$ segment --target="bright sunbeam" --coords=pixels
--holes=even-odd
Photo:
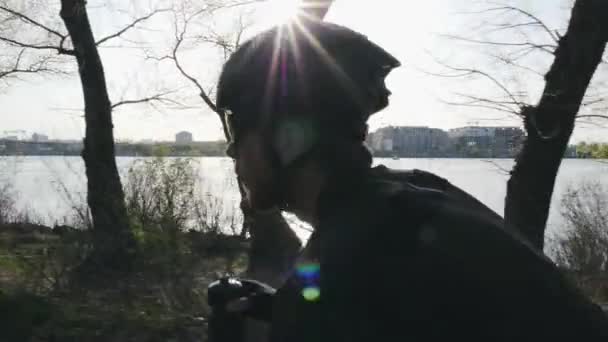
[[[302,0],[269,0],[267,7],[267,13],[269,20],[275,24],[279,24],[294,18],[297,16],[299,7],[300,7]]]

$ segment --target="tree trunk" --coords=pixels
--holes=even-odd
[[[108,94],[103,67],[92,32],[87,13],[85,0],[62,0],[60,13],[73,43],[83,90],[84,99],[86,131],[82,155],[86,170],[88,194],[87,198],[93,221],[94,250],[93,261],[108,267],[115,268],[128,265],[134,246],[134,239],[129,227],[127,213],[124,201],[124,195],[116,164],[111,105]]]
[[[576,116],[593,75],[604,53],[608,37],[608,0],[577,0],[574,5],[568,29],[565,35],[560,40],[556,50],[554,63],[545,77],[546,85],[540,101],[536,107],[524,108],[522,112],[528,134],[514,167],[507,185],[507,194],[505,208],[505,219],[507,226],[518,230],[531,241],[533,245],[542,250],[544,246],[544,235],[556,176],[574,128]]]

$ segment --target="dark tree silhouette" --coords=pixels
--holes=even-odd
[[[505,207],[505,220],[509,226],[516,227],[536,246],[542,250],[544,243],[544,235],[556,176],[575,125],[577,115],[590,82],[598,66],[602,61],[608,39],[608,21],[606,17],[608,10],[608,2],[604,0],[577,0],[573,7],[568,29],[564,36],[560,38],[554,54],[555,59],[551,68],[545,77],[546,85],[539,103],[535,106],[527,106],[522,109],[526,130],[528,134],[514,167],[507,185],[507,195]]]
[[[493,71],[485,71],[478,67],[456,67],[439,62],[448,71],[438,76],[461,78],[479,78],[485,80],[499,91],[496,96],[465,93],[456,93],[460,100],[447,102],[454,105],[482,108],[518,116],[523,120],[527,135],[508,181],[504,216],[508,227],[519,231],[537,247],[543,250],[545,230],[556,176],[577,120],[602,120],[608,117],[596,111],[605,103],[605,84],[599,82],[590,90],[590,82],[604,54],[607,36],[607,24],[603,18],[608,8],[608,2],[599,0],[574,0],[568,27],[562,36],[558,30],[553,30],[537,16],[519,7],[491,2],[489,7],[473,14],[477,15],[499,13],[501,19],[484,20],[482,26],[488,26],[488,34],[497,33],[503,39],[494,39],[486,37],[470,38],[454,35],[445,35],[450,39],[489,48],[487,54],[498,64]],[[522,74],[544,78],[545,88],[539,101],[535,106],[528,102],[528,93],[505,81],[501,74],[511,75]],[[538,70],[537,60],[541,59],[549,62],[552,56],[554,60],[548,73],[544,74]],[[514,40],[504,39],[505,31],[513,32]]]
[[[124,195],[116,164],[112,117],[112,108],[107,89],[103,66],[97,48],[98,43],[94,39],[88,17],[85,0],[62,0],[60,14],[70,35],[74,49],[72,53],[76,58],[83,91],[85,109],[84,113],[86,129],[82,154],[86,170],[88,195],[87,199],[92,214],[95,249],[94,260],[107,266],[114,267],[127,264],[134,249],[134,240],[129,225],[124,199]],[[108,39],[105,38],[98,42],[102,43]]]
[[[0,33],[0,41],[25,51],[54,52],[60,55],[73,56],[76,60],[83,91],[84,107],[84,115],[86,130],[82,155],[86,170],[88,195],[87,199],[93,223],[93,253],[90,260],[95,264],[110,268],[122,268],[128,265],[135,250],[134,238],[130,229],[124,201],[124,195],[116,164],[113,130],[112,109],[120,105],[157,100],[162,100],[162,94],[139,100],[122,101],[113,105],[109,99],[103,65],[98,50],[98,46],[121,36],[140,23],[165,10],[157,10],[136,19],[118,31],[96,41],[94,37],[88,17],[85,0],[61,0],[60,16],[67,30],[66,34],[27,15],[4,5],[0,7],[0,12],[19,21],[44,32],[48,37],[47,41],[28,42],[19,38],[7,36]],[[26,71],[46,71],[45,62],[52,57],[44,57],[30,66]],[[10,72],[24,72],[20,66],[21,52]]]

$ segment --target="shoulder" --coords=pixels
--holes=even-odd
[[[408,182],[415,185],[442,190],[451,184],[444,178],[430,172],[417,169],[403,170],[394,170],[382,165],[378,165],[372,169],[372,176],[392,181],[401,182]]]
[[[362,201],[370,203],[360,215],[376,218],[371,221],[360,220],[362,225],[360,229],[372,232],[363,236],[374,235],[367,242],[378,245],[382,248],[401,245],[409,248],[411,252],[435,253],[452,259],[450,263],[459,261],[474,268],[491,259],[499,264],[509,261],[504,255],[510,255],[513,261],[533,263],[537,262],[545,267],[552,263],[549,259],[530,245],[528,241],[506,227],[502,217],[465,191],[454,185],[444,178],[422,170],[397,171],[380,166],[373,169],[369,189],[369,198]]]
[[[417,169],[407,170],[393,170],[381,165],[380,165],[372,169],[372,177],[378,183],[385,183],[384,187],[392,189],[391,193],[399,198],[404,202],[409,201],[415,201],[421,206],[431,206],[436,209],[438,205],[449,208],[458,208],[464,214],[472,215],[478,218],[482,217],[498,225],[502,225],[503,221],[502,217],[466,191],[453,184],[446,179],[433,173]]]

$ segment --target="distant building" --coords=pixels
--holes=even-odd
[[[449,147],[449,138],[446,132],[440,129],[435,128],[412,126],[398,127],[388,126],[380,129],[372,133],[368,139],[368,143],[373,151],[380,155],[395,155],[403,157],[436,157],[443,156]]]
[[[492,137],[495,133],[496,127],[471,126],[466,126],[468,127],[463,127],[451,129],[447,132],[450,138],[468,137]]]
[[[10,135],[12,136],[5,136],[4,139],[10,141],[18,141],[19,139],[19,137],[17,136]]]
[[[467,156],[500,157],[513,157],[517,152],[523,141],[525,134],[523,130],[517,127],[499,127],[468,126],[449,130],[448,134],[457,153],[461,153]]]
[[[35,134],[32,134],[31,140],[35,142],[45,142],[49,140],[48,136],[43,134],[33,133]]]
[[[471,157],[496,158],[513,157],[517,154],[525,136],[524,131],[517,127],[489,127],[471,126],[452,129],[447,132],[437,128],[410,126],[398,127],[390,126],[379,129],[368,136],[366,143],[376,156],[421,157]]]
[[[178,133],[177,133],[175,137],[175,140],[177,144],[189,144],[193,142],[193,134],[187,131],[183,131]]]

